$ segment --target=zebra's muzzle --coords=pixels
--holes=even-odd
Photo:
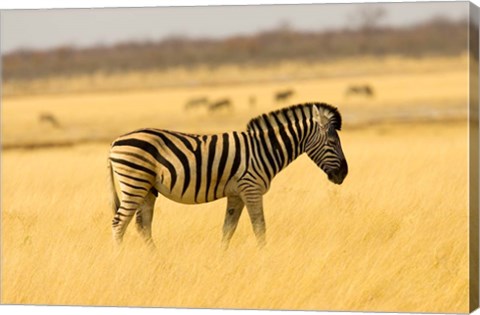
[[[348,173],[348,166],[346,162],[347,161],[342,161],[341,167],[336,170],[331,171],[327,173],[328,177],[329,180],[334,183],[339,185],[343,183],[344,180]]]
[[[334,183],[339,185],[343,183],[343,178],[339,177],[339,176],[331,174],[329,174],[328,177],[329,180]]]

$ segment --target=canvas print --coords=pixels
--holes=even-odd
[[[9,304],[344,311],[469,313],[478,307],[478,9],[470,2],[426,2],[418,3],[317,4],[80,9],[1,10],[2,93],[1,102],[1,304]]]

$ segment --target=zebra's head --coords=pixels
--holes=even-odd
[[[308,155],[327,175],[329,180],[336,184],[341,184],[348,173],[348,166],[341,145],[340,139],[337,130],[341,130],[341,126],[342,122],[340,114],[335,107],[325,104],[315,103],[312,107],[313,132],[306,143],[305,151]]]

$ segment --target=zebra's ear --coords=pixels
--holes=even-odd
[[[312,108],[313,120],[317,122],[323,127],[325,127],[328,123],[329,120],[328,119],[325,115],[322,110],[321,110],[316,106],[314,105]]]

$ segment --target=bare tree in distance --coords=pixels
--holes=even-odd
[[[387,13],[384,7],[374,4],[362,4],[358,6],[353,12],[348,15],[348,19],[347,23],[351,24],[352,27],[361,31],[368,32],[374,30],[379,27],[380,23],[385,17]]]
[[[286,20],[281,20],[278,25],[278,30],[284,33],[287,33],[294,32],[294,29],[290,21]]]

